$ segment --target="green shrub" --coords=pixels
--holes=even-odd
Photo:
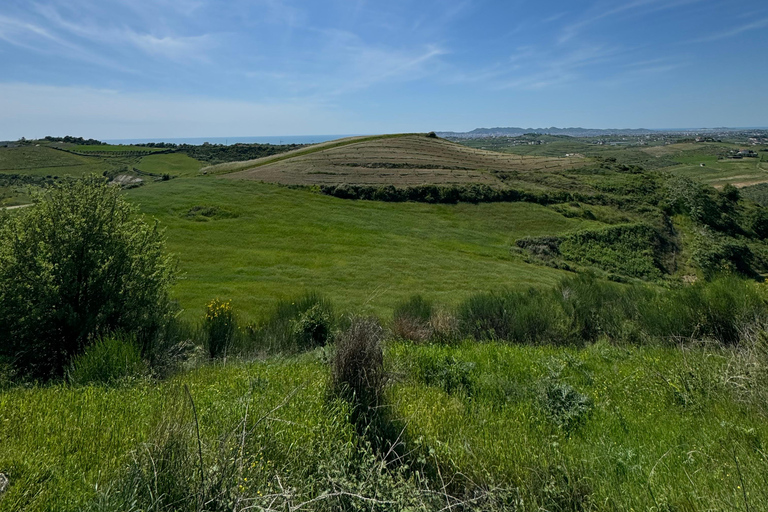
[[[195,340],[205,341],[201,328],[181,319],[178,312],[169,317],[163,325],[158,335],[145,351],[144,357],[148,361],[152,375],[157,378],[166,378],[178,372],[193,355],[196,349]]]
[[[503,340],[527,343],[557,342],[563,338],[563,318],[561,306],[553,298],[552,294],[535,289],[531,289],[525,292],[507,291],[475,294],[460,304],[457,311],[458,330],[462,335],[472,337],[477,340]]]
[[[113,384],[121,380],[146,375],[148,368],[139,351],[133,338],[123,335],[104,336],[87,347],[84,352],[73,359],[68,375],[70,382],[77,385],[98,384]]]
[[[301,313],[293,322],[292,329],[294,338],[297,345],[302,349],[311,349],[316,347],[323,346],[330,340],[331,336],[332,321],[331,314],[327,308],[324,308],[322,303],[317,302]]]
[[[249,327],[251,340],[255,349],[273,352],[293,352],[312,349],[318,346],[324,345],[330,341],[336,322],[332,303],[324,296],[311,292],[297,298],[278,302],[274,310],[267,320],[257,325]]]
[[[136,209],[124,200],[119,189],[108,185],[102,178],[92,177],[88,179],[65,181],[37,195],[35,206],[18,211],[0,224],[0,319],[0,356],[10,359],[20,373],[36,378],[61,376],[73,357],[79,354],[95,339],[108,333],[119,331],[133,333],[143,351],[157,335],[170,310],[168,291],[174,275],[174,265],[164,253],[165,241],[156,224],[149,225],[136,215]]]
[[[638,319],[642,329],[652,337],[673,340],[689,340],[707,338],[712,339],[724,344],[733,344],[738,342],[742,332],[767,317],[766,301],[754,283],[734,276],[721,276],[709,282],[703,281],[677,289],[658,293],[649,300],[641,303]]]
[[[203,323],[204,340],[204,344],[208,353],[211,358],[215,358],[227,355],[233,344],[237,331],[237,324],[233,309],[230,301],[225,301],[218,299],[214,299],[206,305],[206,312]]]
[[[557,285],[555,297],[560,304],[567,323],[565,337],[576,343],[596,341],[601,335],[616,340],[621,339],[627,334],[638,315],[638,306],[653,295],[651,289],[643,285],[624,285],[601,280],[590,274],[581,274],[572,278],[566,278]]]
[[[393,317],[396,319],[400,317],[408,317],[420,320],[424,322],[428,322],[432,315],[434,308],[433,302],[425,299],[420,295],[414,295],[407,301],[399,304],[394,308]]]
[[[758,238],[763,239],[768,238],[768,208],[759,207],[755,209],[750,216],[748,220],[748,227]]]
[[[654,227],[641,224],[615,226],[594,230],[587,230],[564,236],[559,245],[559,250],[566,259],[583,265],[594,266],[606,271],[626,276],[647,279],[658,279],[664,271],[661,262],[664,244],[663,238]]]
[[[752,276],[756,274],[752,267],[755,260],[755,256],[749,246],[743,241],[710,231],[703,231],[696,237],[692,258],[707,279],[725,273],[738,273],[748,276]]]

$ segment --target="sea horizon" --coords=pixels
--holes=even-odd
[[[246,136],[224,137],[154,137],[130,139],[105,139],[102,141],[112,144],[125,144],[164,143],[200,145],[205,143],[227,145],[231,145],[240,143],[249,144],[271,144],[275,145],[296,144],[309,144],[325,142],[341,138],[356,136],[351,134],[332,134],[328,135],[303,135],[281,136]]]

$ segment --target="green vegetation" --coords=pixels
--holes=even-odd
[[[162,149],[131,145],[79,145],[66,147],[65,150],[75,153],[104,154],[129,154],[133,155],[140,154],[145,154],[163,151]]]
[[[212,145],[207,145],[196,146],[186,145],[182,146],[178,149],[192,159],[211,165],[229,162],[235,162],[256,159],[271,156],[290,151],[300,149],[304,146],[294,144],[288,145],[256,144],[237,144],[229,146],[221,145]]]
[[[215,299],[206,305],[206,311],[203,323],[203,343],[211,358],[226,356],[233,347],[237,330],[237,321],[230,301],[223,301],[219,299]]]
[[[163,154],[144,156],[135,167],[141,171],[151,174],[167,174],[172,176],[189,175],[193,175],[197,173],[202,165],[201,162],[184,154],[178,153],[165,153]]]
[[[248,326],[251,352],[284,353],[295,353],[326,345],[332,341],[333,331],[337,324],[337,320],[332,303],[327,299],[319,294],[310,292],[297,297],[278,301],[265,320]]]
[[[258,320],[276,300],[296,296],[306,290],[320,290],[345,310],[367,307],[363,313],[389,314],[392,307],[418,289],[426,296],[451,304],[470,293],[506,285],[524,286],[554,284],[561,272],[526,264],[520,256],[509,254],[510,242],[519,237],[566,232],[593,225],[591,221],[567,218],[542,206],[516,203],[437,205],[410,203],[352,202],[320,195],[307,190],[293,190],[272,185],[207,178],[173,180],[129,191],[128,198],[167,228],[168,249],[176,255],[185,277],[174,287],[174,295],[193,318],[201,317],[204,304],[217,295],[229,297],[246,318]],[[197,205],[229,211],[230,217],[209,217],[207,222],[197,222],[187,215]]]
[[[83,176],[98,171],[100,163],[89,158],[42,146],[25,146],[13,148],[0,148],[0,173],[22,174],[30,176],[44,176],[48,175],[65,176]]]
[[[0,420],[4,425],[0,464],[13,483],[0,502],[0,510],[194,510],[218,510],[224,507],[299,507],[314,510],[353,510],[361,505],[376,510],[434,510],[448,503],[476,510],[504,510],[514,506],[562,510],[650,509],[663,504],[697,510],[759,509],[768,496],[763,480],[768,464],[761,448],[766,438],[768,355],[764,285],[729,279],[669,292],[643,291],[583,278],[562,282],[556,291],[520,293],[511,309],[547,322],[553,310],[541,305],[552,301],[571,304],[560,318],[583,347],[555,346],[547,339],[532,340],[514,333],[529,331],[530,323],[521,317],[504,321],[521,326],[482,344],[461,335],[451,344],[413,344],[406,340],[385,342],[385,332],[374,319],[354,319],[339,335],[330,359],[326,347],[298,356],[218,364],[192,363],[194,367],[167,381],[139,380],[117,386],[82,386],[12,387],[0,392]],[[672,334],[684,308],[707,327],[690,338],[683,332]],[[740,344],[698,343],[696,339],[720,340],[718,328],[728,324],[737,330]],[[413,299],[404,310],[435,316],[440,308]],[[625,321],[647,323],[643,335],[626,336],[634,330]],[[460,325],[475,325],[459,307]],[[669,321],[645,314],[652,308]],[[93,352],[117,353],[94,344]],[[620,316],[641,309],[634,317]]]
[[[410,135],[339,141],[266,158],[258,169],[286,172],[308,163],[332,160],[334,172],[373,176],[385,182],[327,181],[329,174],[295,188],[202,174],[199,162],[273,148],[204,146],[194,155],[175,145],[117,148],[79,140],[50,140],[5,150],[47,151],[57,158],[97,162],[104,177],[144,175],[146,186],[123,191],[96,177],[75,180],[41,174],[39,168],[0,171],[0,202],[35,196],[36,206],[0,213],[0,471],[11,483],[0,497],[0,511],[73,511],[372,510],[554,510],[762,510],[768,502],[768,426],[768,288],[754,277],[768,269],[768,210],[761,207],[763,188],[717,190],[667,169],[648,171],[639,165],[707,156],[718,144],[603,147],[590,157],[528,159],[467,149],[430,136]],[[526,136],[539,154],[587,142]],[[161,225],[177,264],[164,255]],[[45,147],[62,142],[63,149],[94,155],[87,157]],[[170,288],[176,265],[180,279]]]
[[[43,379],[62,375],[71,359],[84,351],[95,338],[120,330],[134,335],[145,351],[149,350],[169,309],[168,288],[173,279],[173,265],[164,252],[164,239],[157,226],[147,225],[124,200],[116,188],[93,176],[84,180],[64,182],[38,196],[34,206],[20,210],[0,223],[0,334],[0,357],[9,362],[20,375]]]
[[[103,337],[86,347],[82,354],[74,357],[66,376],[71,384],[78,385],[100,384],[111,385],[116,384],[124,380],[145,376],[148,370],[147,365],[141,356],[141,351],[134,338],[126,335],[113,335]]]

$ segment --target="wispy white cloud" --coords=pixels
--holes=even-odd
[[[558,39],[559,43],[567,43],[584,32],[589,27],[601,21],[614,17],[626,15],[639,16],[646,16],[656,12],[673,9],[686,5],[697,3],[704,0],[634,0],[617,4],[598,4],[588,11],[585,16],[563,27],[562,31]]]
[[[10,44],[41,54],[61,56],[67,58],[82,61],[125,72],[133,72],[129,67],[101,56],[83,46],[58,35],[45,27],[16,18],[0,15],[0,39]]]
[[[735,37],[743,33],[768,27],[768,18],[764,18],[752,22],[743,24],[724,31],[718,32],[694,39],[688,41],[688,43],[699,43],[710,42]]]
[[[208,49],[216,44],[211,34],[207,34],[192,36],[179,36],[167,33],[160,35],[144,32],[139,32],[125,25],[120,26],[109,23],[101,23],[94,21],[86,21],[81,18],[76,21],[66,18],[53,6],[49,4],[35,4],[36,10],[52,27],[69,35],[112,46],[130,45],[150,55],[167,59],[185,61],[202,59],[206,57]]]
[[[30,23],[23,20],[2,15],[0,15],[0,39],[17,46],[44,52],[50,49],[50,46],[41,46],[40,42],[62,46],[72,50],[80,48],[57,36],[45,28],[36,24]]]
[[[294,73],[300,76],[305,89],[319,96],[325,95],[333,97],[366,89],[382,83],[417,81],[436,72],[440,66],[440,57],[448,53],[439,45],[429,43],[417,46],[394,47],[389,45],[368,43],[355,33],[336,29],[322,30],[322,45],[317,51],[310,52],[305,58],[312,62],[304,62],[300,71]]]
[[[585,69],[602,64],[619,61],[625,55],[627,50],[618,46],[610,47],[587,45],[582,45],[572,50],[562,53],[553,54],[552,50],[539,50],[528,48],[513,56],[512,65],[507,76],[493,84],[493,88],[497,90],[510,89],[527,89],[534,90],[552,87],[569,83],[579,79]]]

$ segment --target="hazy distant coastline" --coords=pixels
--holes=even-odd
[[[552,127],[542,128],[499,127],[493,128],[477,128],[468,132],[458,132],[448,131],[436,132],[438,136],[446,138],[479,138],[504,136],[513,137],[531,133],[550,135],[560,135],[576,137],[584,137],[607,136],[611,135],[628,136],[649,135],[663,133],[690,134],[705,134],[759,130],[766,130],[766,127],[743,127],[733,128],[727,127],[705,128],[648,129],[644,128],[632,129],[594,129],[577,127],[563,128]]]
[[[324,142],[341,138],[354,136],[350,134],[334,135],[310,135],[288,136],[263,136],[241,137],[194,137],[170,138],[166,137],[133,139],[106,139],[105,142],[112,144],[138,144],[154,142],[156,143],[160,142],[180,144],[201,145],[205,143],[229,145],[240,143],[251,144],[308,144]]]

